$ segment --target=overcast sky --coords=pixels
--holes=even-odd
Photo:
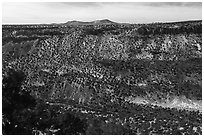
[[[106,3],[100,2],[84,2],[86,3],[78,2],[74,3],[68,2],[39,2],[31,3],[19,2],[17,3],[11,2],[7,3],[2,3],[2,20],[3,24],[22,24],[45,23],[62,23],[73,20],[86,21],[90,21],[102,19],[109,19],[116,22],[131,23],[140,23],[163,22],[173,21],[192,20],[202,20],[202,3],[194,2],[196,3],[182,2],[164,2],[166,3],[158,2],[152,2],[154,3],[148,2],[110,2]]]

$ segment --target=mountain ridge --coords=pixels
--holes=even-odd
[[[94,25],[109,24],[119,24],[108,19],[100,19],[102,20],[97,20],[88,22],[82,21],[72,20],[74,21],[68,21],[65,23],[62,24],[65,25]]]

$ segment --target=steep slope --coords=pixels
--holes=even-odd
[[[3,77],[7,76],[7,71],[11,68],[15,70],[23,70],[27,77],[21,88],[27,90],[37,99],[42,100],[51,106],[65,106],[60,109],[66,110],[78,115],[82,119],[90,119],[88,126],[87,134],[94,134],[92,131],[95,123],[101,123],[97,126],[105,133],[116,134],[117,132],[113,132],[107,130],[109,126],[122,130],[120,133],[128,132],[132,134],[185,134],[194,134],[201,133],[201,119],[202,83],[202,21],[158,24],[119,24],[109,23],[109,20],[99,20],[101,21],[91,22],[92,25],[84,25],[84,22],[71,22],[72,26],[67,25],[49,26],[16,26],[3,28],[3,41],[8,44],[3,45]],[[33,38],[37,41],[19,40],[23,37]],[[161,127],[166,124],[168,125],[166,130]],[[100,117],[100,122],[93,121],[99,117]],[[172,129],[168,126],[172,124],[175,126]],[[196,108],[188,109],[192,106]],[[195,132],[193,127],[197,127]],[[6,54],[9,58],[5,58]],[[195,120],[191,120],[193,116]]]

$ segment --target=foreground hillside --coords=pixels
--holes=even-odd
[[[71,23],[48,25],[25,25],[3,26],[2,52],[3,64],[3,130],[4,134],[202,134],[202,129],[202,60],[202,21],[193,21],[169,23],[141,24],[120,24],[108,22],[107,24],[100,24],[99,21],[95,24]]]

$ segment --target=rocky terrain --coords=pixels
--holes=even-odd
[[[3,109],[3,134],[110,134],[169,134],[186,134],[191,135],[198,134],[202,134],[202,21],[192,21],[165,23],[141,24],[122,24],[113,22],[106,19],[90,22],[70,21],[62,24],[20,25],[2,25],[2,61],[3,93],[2,97]]]

